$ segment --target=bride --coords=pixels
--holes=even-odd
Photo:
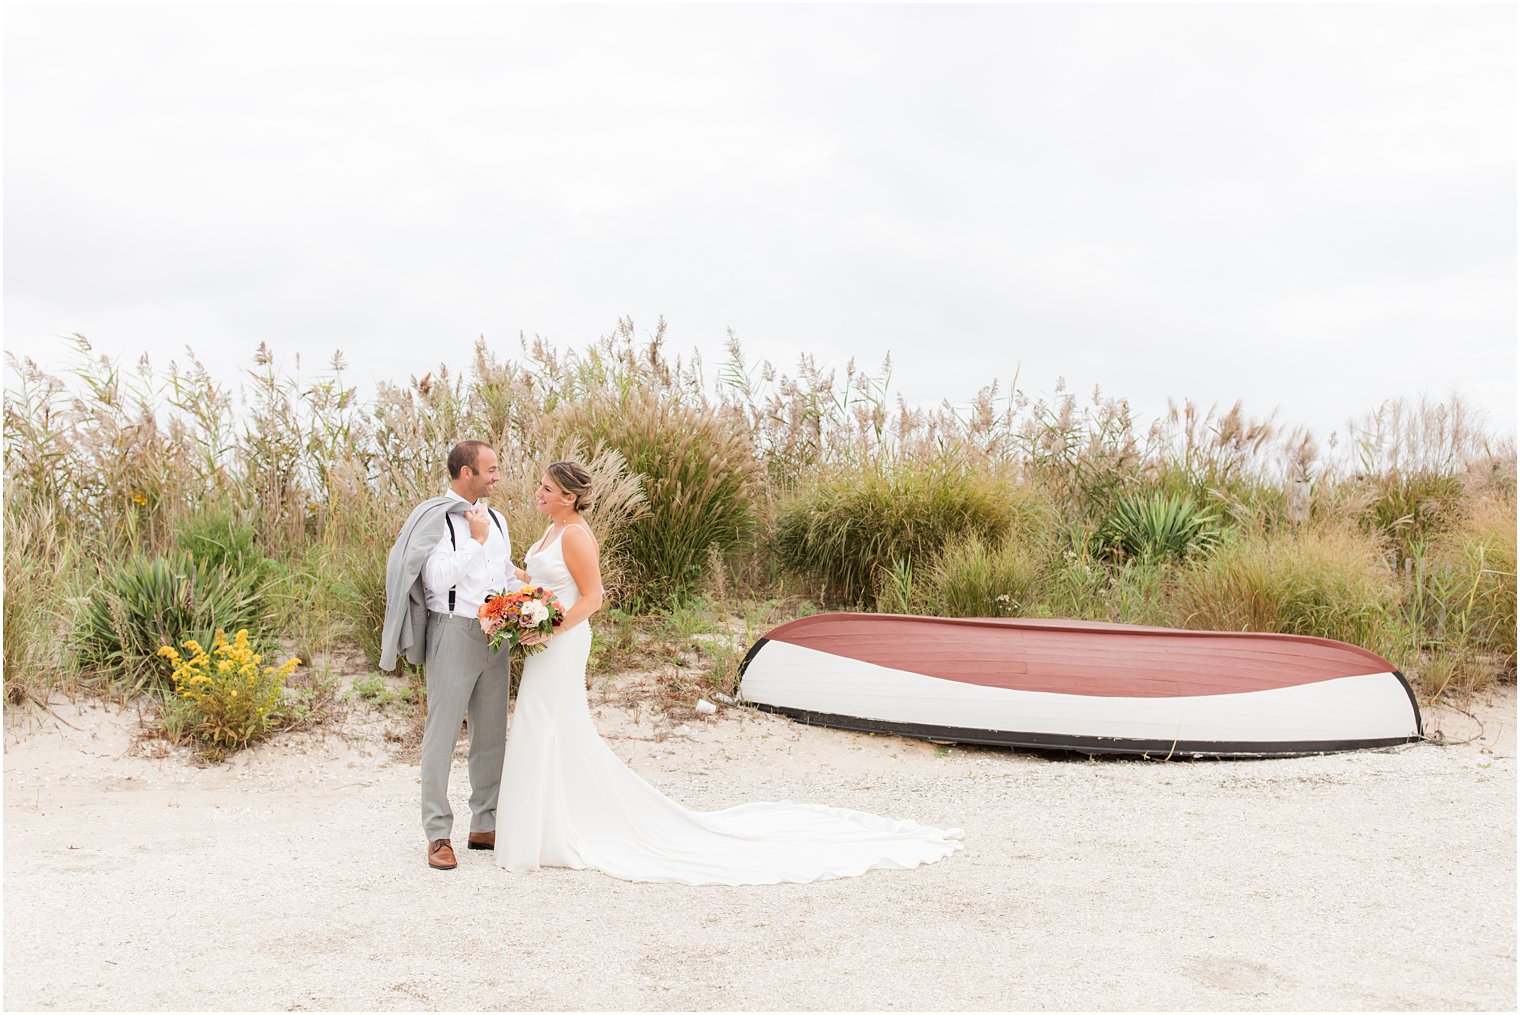
[[[729,885],[799,882],[859,875],[872,868],[910,868],[944,858],[961,847],[959,830],[942,831],[907,820],[893,821],[860,811],[788,802],[749,803],[714,812],[689,811],[660,793],[619,760],[595,731],[587,704],[585,671],[592,638],[587,620],[603,603],[597,541],[579,514],[590,505],[591,475],[581,464],[561,461],[550,465],[535,493],[537,509],[553,522],[524,558],[531,581],[555,592],[567,614],[552,636],[528,635],[524,643],[545,645],[526,659],[507,740],[498,814],[496,859],[506,869],[523,873],[547,866],[594,868],[624,880]]]

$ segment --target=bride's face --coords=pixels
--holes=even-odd
[[[538,511],[553,516],[564,512],[573,505],[574,498],[557,485],[547,473],[541,479],[535,494],[536,506]]]

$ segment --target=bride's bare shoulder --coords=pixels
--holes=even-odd
[[[577,544],[594,548],[598,546],[598,541],[588,526],[582,522],[569,525],[561,537],[563,539],[569,538],[574,540],[573,546]]]

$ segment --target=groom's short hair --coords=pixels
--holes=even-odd
[[[475,440],[466,440],[457,444],[450,450],[447,460],[448,471],[451,479],[459,479],[463,467],[468,467],[479,473],[478,458],[480,449],[491,447],[486,442]]]

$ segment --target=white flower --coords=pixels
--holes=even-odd
[[[529,601],[521,606],[521,623],[527,627],[536,627],[549,618],[549,608],[540,601]]]

